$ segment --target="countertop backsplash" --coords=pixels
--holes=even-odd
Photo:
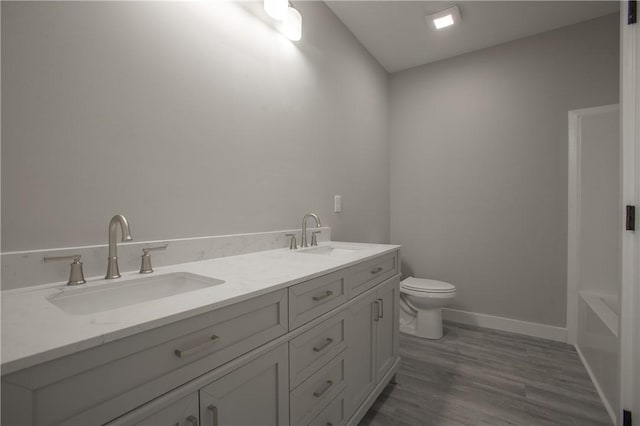
[[[299,244],[301,229],[275,231],[229,235],[147,241],[136,241],[125,243],[118,242],[119,269],[122,273],[139,270],[143,248],[152,247],[169,243],[166,250],[152,252],[152,266],[158,267],[274,249],[289,247],[289,238],[284,234],[295,233]],[[48,249],[1,253],[1,283],[3,291],[59,282],[63,283],[67,281],[71,262],[44,263],[43,258],[47,256],[65,256],[73,254],[81,254],[85,277],[104,276],[107,266],[108,244],[90,246]],[[331,240],[331,229],[326,227],[308,229],[308,235],[313,230],[321,230],[317,241],[322,242]]]

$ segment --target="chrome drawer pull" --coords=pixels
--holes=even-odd
[[[384,300],[381,298],[377,300],[379,300],[379,310],[380,308],[379,314],[379,318],[384,318],[384,303],[383,305]]]
[[[374,275],[382,271],[383,271],[384,268],[382,267],[378,267],[374,269],[369,272],[373,275]]]
[[[319,295],[315,295],[312,297],[313,301],[319,301],[324,299],[334,294],[333,293],[333,292],[329,290],[328,290],[323,294]]]
[[[218,411],[217,407],[212,404],[207,407],[211,412],[212,414],[212,426],[218,426]]]
[[[216,340],[220,338],[216,335],[212,335],[209,340],[201,344],[185,350],[176,349],[174,352],[177,357],[181,358],[186,357],[203,350],[207,348],[216,341]]]
[[[327,380],[324,387],[319,391],[315,391],[313,394],[314,397],[318,398],[322,396],[328,389],[332,387],[333,383],[333,381],[331,380]]]
[[[326,338],[326,342],[319,346],[314,346],[313,349],[314,352],[320,352],[332,343],[333,343],[333,339],[331,338]]]
[[[380,318],[380,309],[379,304],[380,306],[379,300],[381,299],[377,299],[372,303],[374,304],[373,315],[373,320],[377,322]]]
[[[195,416],[191,415],[187,417],[186,420],[191,426],[198,426],[199,424],[198,420]]]

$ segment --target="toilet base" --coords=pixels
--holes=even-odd
[[[437,309],[423,310],[419,311],[416,320],[416,334],[417,336],[429,339],[440,339],[443,335],[442,316],[442,312],[441,308],[435,308]]]
[[[412,319],[414,320],[404,320],[401,316],[400,322],[399,329],[401,333],[409,334],[411,335],[415,335],[415,318]]]
[[[442,315],[441,307],[436,309],[420,310],[414,318],[408,318],[404,314],[400,321],[400,332],[422,338],[431,339],[439,339],[443,336]]]

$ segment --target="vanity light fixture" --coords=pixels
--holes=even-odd
[[[451,26],[460,22],[461,18],[458,6],[454,6],[444,10],[430,15],[426,15],[425,18],[427,23],[432,29],[439,30]]]
[[[287,10],[289,5],[288,0],[264,0],[264,9],[268,15],[274,19],[281,21],[285,18],[287,14]]]
[[[297,41],[301,40],[302,32],[302,17],[299,11],[292,7],[293,6],[288,6],[287,13],[281,24],[281,31],[285,37],[293,41]]]
[[[290,40],[295,41],[301,40],[302,34],[302,17],[299,11],[294,8],[287,0],[264,0],[264,8],[267,14],[278,22],[277,27],[282,34]]]

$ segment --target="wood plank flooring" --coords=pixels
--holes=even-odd
[[[556,425],[612,425],[609,417],[574,348],[570,345],[504,332],[453,323],[445,323],[445,337],[435,341],[424,340],[401,334],[400,343],[401,366],[397,376],[397,384],[388,385],[361,422],[360,426],[387,425],[512,425],[533,426]]]

